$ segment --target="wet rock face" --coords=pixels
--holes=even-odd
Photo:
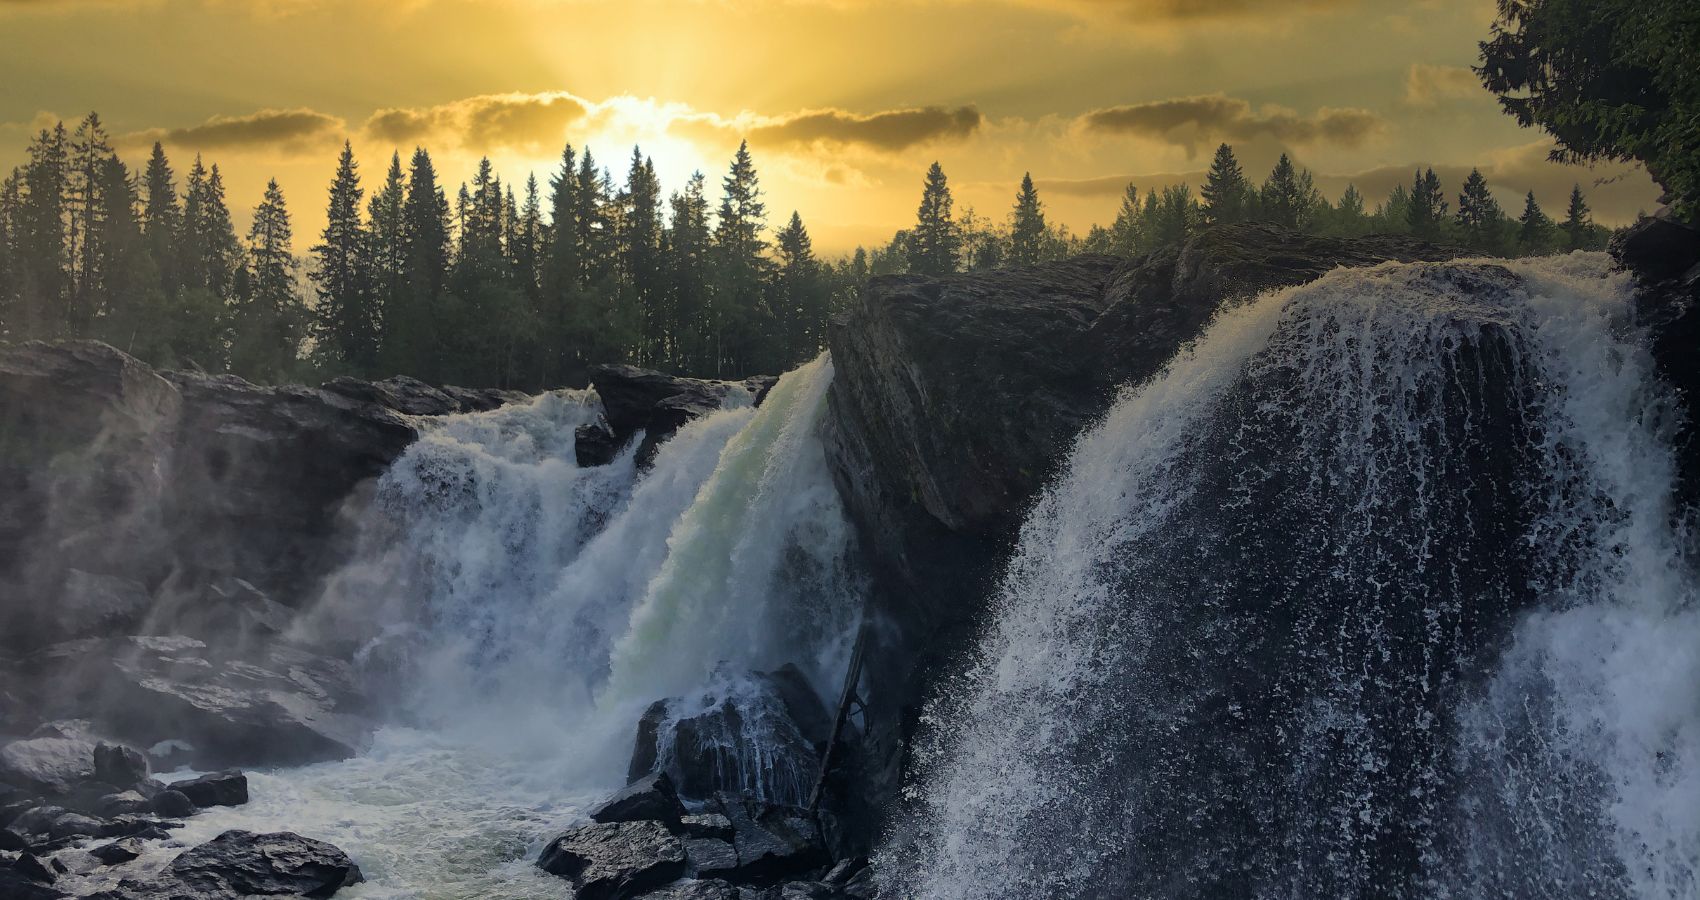
[[[1398,236],[1337,240],[1260,226],[1230,226],[1209,230],[1185,244],[1133,260],[1091,256],[1016,270],[935,277],[907,276],[876,278],[833,325],[829,338],[836,374],[829,396],[826,441],[829,463],[876,579],[876,614],[891,627],[879,629],[869,650],[871,689],[889,701],[873,711],[869,757],[883,773],[867,775],[875,797],[893,797],[906,726],[929,672],[947,664],[976,621],[1027,508],[1084,426],[1108,410],[1117,388],[1152,376],[1226,304],[1272,288],[1307,283],[1335,267],[1452,258],[1456,252]]]
[[[1700,228],[1658,218],[1645,219],[1614,238],[1610,251],[1636,279],[1635,309],[1639,323],[1649,328],[1652,352],[1661,376],[1678,389],[1688,424],[1678,441],[1680,472],[1679,489],[1681,501],[1691,506],[1700,503],[1700,434],[1694,423],[1700,423],[1700,363],[1694,351],[1700,344]]]
[[[647,466],[660,446],[688,421],[720,409],[734,391],[747,392],[757,406],[777,379],[763,375],[739,381],[717,381],[680,377],[626,365],[600,365],[591,367],[590,380],[604,407],[604,422],[582,428],[579,435],[579,464],[583,466],[606,464],[640,431],[645,433],[636,455],[639,466]]]

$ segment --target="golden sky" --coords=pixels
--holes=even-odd
[[[239,223],[272,176],[281,181],[296,218],[298,252],[306,249],[323,223],[323,196],[342,139],[352,139],[369,188],[380,179],[392,149],[426,145],[451,183],[467,178],[482,154],[516,187],[533,171],[544,185],[564,142],[586,146],[621,179],[635,143],[652,156],[669,191],[700,168],[715,189],[740,138],[750,139],[775,226],[799,209],[822,251],[834,253],[882,241],[913,219],[926,164],[941,160],[961,206],[1005,218],[1022,174],[1031,170],[1050,216],[1079,231],[1112,220],[1125,184],[1198,183],[1216,143],[1227,139],[1258,180],[1283,150],[1312,170],[1331,199],[1351,181],[1375,201],[1419,164],[1436,166],[1452,195],[1471,166],[1479,166],[1513,216],[1529,189],[1556,215],[1572,182],[1581,181],[1601,221],[1618,223],[1656,206],[1657,190],[1640,171],[1551,165],[1542,134],[1516,128],[1466,71],[1493,15],[1488,0],[489,0],[0,0],[0,167],[22,163],[27,137],[44,123],[99,110],[127,160],[139,165],[150,142],[162,139],[181,173],[197,151],[222,165]]]

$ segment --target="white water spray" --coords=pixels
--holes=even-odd
[[[913,821],[885,856],[900,896],[935,898],[1132,896],[1694,897],[1700,860],[1700,628],[1693,579],[1672,520],[1671,404],[1628,323],[1627,284],[1596,254],[1489,267],[1392,265],[1337,273],[1225,313],[1160,375],[1126,395],[1080,442],[1026,525],[976,664],[933,706]]]

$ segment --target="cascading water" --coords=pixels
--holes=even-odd
[[[833,369],[825,356],[781,378],[758,410],[739,392],[720,411],[689,423],[660,448],[648,473],[636,470],[633,445],[610,465],[581,469],[574,460],[574,431],[599,413],[594,395],[561,392],[492,412],[453,417],[437,423],[382,477],[363,525],[357,559],[335,578],[305,627],[323,634],[373,633],[360,656],[370,678],[390,676],[405,724],[381,729],[371,750],[356,759],[272,773],[252,773],[254,802],[197,815],[181,835],[190,844],[230,827],[272,831],[280,822],[343,847],[363,866],[369,883],[340,893],[355,898],[559,897],[563,882],[531,865],[542,842],[623,781],[639,714],[657,698],[715,692],[715,702],[742,702],[745,671],[794,661],[830,691],[839,672],[861,590],[848,526],[833,489],[817,431]],[[768,791],[796,776],[764,766],[760,742],[740,748],[752,787]]]
[[[931,707],[912,813],[884,856],[899,897],[1694,897],[1700,886],[1700,613],[1672,506],[1671,405],[1627,321],[1627,283],[1598,255],[1505,264],[1389,265],[1334,274],[1226,312],[1157,378],[1129,392],[1085,435],[1026,523],[975,662]]]

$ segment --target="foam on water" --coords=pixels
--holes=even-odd
[[[833,368],[825,356],[781,378],[758,410],[747,392],[735,391],[721,411],[695,420],[660,447],[650,471],[639,473],[632,444],[611,465],[581,469],[574,460],[574,432],[600,412],[595,394],[561,392],[492,412],[421,422],[430,430],[382,477],[362,525],[356,560],[333,579],[307,627],[373,633],[360,657],[367,678],[391,680],[399,722],[379,731],[370,750],[351,760],[250,775],[252,802],[244,807],[210,809],[190,819],[178,842],[190,847],[228,828],[291,830],[341,846],[362,867],[369,882],[338,894],[360,900],[560,897],[565,887],[532,864],[545,841],[624,781],[638,715],[651,700],[701,689],[748,669],[793,661],[828,681],[836,679],[862,585],[817,432]],[[156,868],[179,850],[164,847],[110,873],[114,877]]]

